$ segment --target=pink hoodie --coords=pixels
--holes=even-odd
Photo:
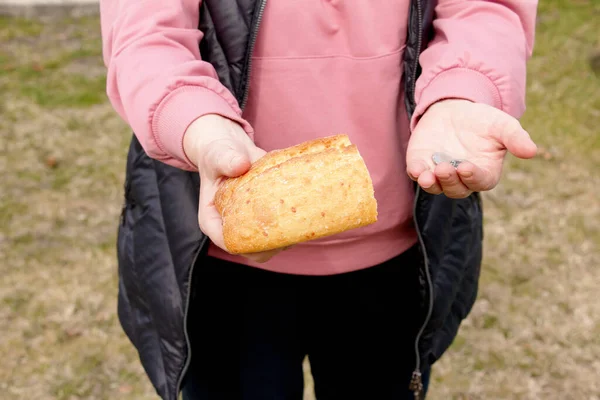
[[[220,83],[213,67],[200,59],[198,44],[203,34],[197,30],[199,0],[101,0],[101,8],[105,63],[108,67],[107,94],[120,116],[129,123],[149,156],[183,169],[195,170],[183,152],[182,139],[188,125],[202,115],[216,113],[239,121],[258,146],[268,151],[293,145],[306,140],[338,133],[348,134],[363,156],[373,179],[380,218],[376,224],[331,237],[298,245],[263,264],[254,264],[240,257],[232,256],[212,246],[209,255],[280,272],[318,275],[345,272],[375,265],[401,253],[416,241],[412,220],[413,190],[406,173],[405,152],[411,129],[430,105],[444,98],[460,98],[491,105],[519,118],[524,111],[526,63],[532,51],[537,0],[439,0],[434,24],[435,37],[421,56],[422,76],[417,80],[415,114],[409,122],[404,105],[401,62],[405,45],[410,0],[369,1],[343,0],[267,1],[254,53],[248,104],[243,114],[231,93]]]

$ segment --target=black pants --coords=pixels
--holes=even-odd
[[[414,399],[408,389],[410,378],[415,365],[414,341],[420,318],[418,308],[416,248],[378,266],[359,271],[330,276],[301,276],[276,273],[214,259],[205,260],[196,270],[195,289],[189,317],[189,331],[192,344],[192,360],[183,388],[184,400],[301,400],[303,391],[302,360],[308,355],[315,384],[317,400],[395,400]]]

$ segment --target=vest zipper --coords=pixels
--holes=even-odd
[[[416,363],[409,386],[409,390],[413,391],[415,400],[421,399],[423,395],[423,386],[421,369],[421,358],[419,348],[419,343],[422,335],[430,319],[433,308],[433,291],[426,250],[417,218],[417,207],[421,188],[417,185],[413,207],[413,219],[416,229],[419,243],[422,249],[428,296],[428,306],[425,318],[415,338],[415,349]],[[423,29],[423,13],[421,0],[415,0],[417,12],[418,25],[417,30],[417,49],[414,63],[411,92],[414,101],[416,87],[417,71],[419,64],[419,56],[421,52]]]
[[[204,236],[200,243],[199,248],[195,254],[190,268],[187,281],[188,293],[185,304],[183,322],[184,336],[186,341],[187,351],[187,356],[184,364],[178,376],[176,388],[176,394],[175,398],[178,398],[181,391],[181,385],[191,362],[192,351],[191,346],[191,341],[188,334],[188,329],[187,325],[188,315],[191,300],[192,290],[192,284],[194,267],[200,254],[208,241],[208,237]]]
[[[419,343],[422,335],[430,319],[433,309],[433,288],[425,246],[417,220],[416,214],[419,195],[421,191],[421,187],[417,187],[413,208],[413,220],[415,225],[419,243],[423,253],[423,266],[425,271],[428,295],[428,306],[425,318],[416,336],[414,345],[416,360],[415,368],[412,374],[411,380],[409,385],[409,389],[414,392],[415,400],[421,400],[423,393],[423,389],[422,374],[420,370],[421,366],[421,360],[419,348]]]
[[[190,364],[192,355],[191,342],[188,333],[187,326],[188,314],[190,305],[191,293],[191,289],[194,267],[200,254],[205,246],[208,239],[206,236],[201,241],[200,246],[193,258],[188,277],[188,294],[184,310],[184,318],[183,325],[187,349],[187,356],[184,364],[178,376],[176,387],[175,398],[178,398],[181,391],[181,386]],[[246,75],[249,81],[250,77],[252,63],[252,55],[258,33],[258,29],[263,15],[267,0],[259,0],[260,4],[257,17],[250,40],[249,47],[249,55]],[[245,88],[240,108],[244,109],[248,99],[249,89],[249,82],[247,82]]]
[[[247,81],[245,86],[241,104],[240,107],[243,111],[247,103],[249,93],[250,83],[250,77],[252,65],[252,55],[255,45],[257,39],[258,31],[259,26],[263,16],[266,5],[267,0],[259,0],[260,4],[256,22],[255,22],[250,41],[249,45],[248,54],[248,64],[247,68],[246,77]]]

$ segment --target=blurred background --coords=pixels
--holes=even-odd
[[[131,132],[110,107],[105,95],[105,69],[102,62],[99,22],[94,1],[78,8],[8,6],[0,0],[0,42],[0,399],[156,399],[133,350],[123,333],[116,317],[116,227],[121,205],[125,156]],[[541,0],[534,57],[529,64],[527,111],[522,123],[540,147],[539,156],[527,162],[509,158],[501,185],[484,196],[485,220],[485,257],[478,301],[446,356],[434,366],[430,399],[600,399],[600,118],[600,0]],[[307,370],[307,399],[312,399],[310,377]]]

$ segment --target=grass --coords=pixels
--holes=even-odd
[[[0,270],[4,282],[0,287],[0,398],[71,399],[151,399],[155,397],[133,349],[122,332],[116,317],[115,227],[121,203],[124,163],[130,131],[106,102],[97,18],[34,21],[2,17],[0,21],[0,135],[0,175],[3,181],[0,202]],[[600,302],[596,301],[600,277],[600,206],[597,190],[600,185],[600,76],[591,72],[589,56],[600,49],[598,33],[599,3],[592,0],[565,1],[541,1],[535,53],[529,67],[527,112],[522,121],[540,147],[540,156],[530,162],[508,158],[502,184],[484,197],[486,233],[484,265],[479,299],[448,353],[435,366],[430,399],[599,399],[600,391]]]

